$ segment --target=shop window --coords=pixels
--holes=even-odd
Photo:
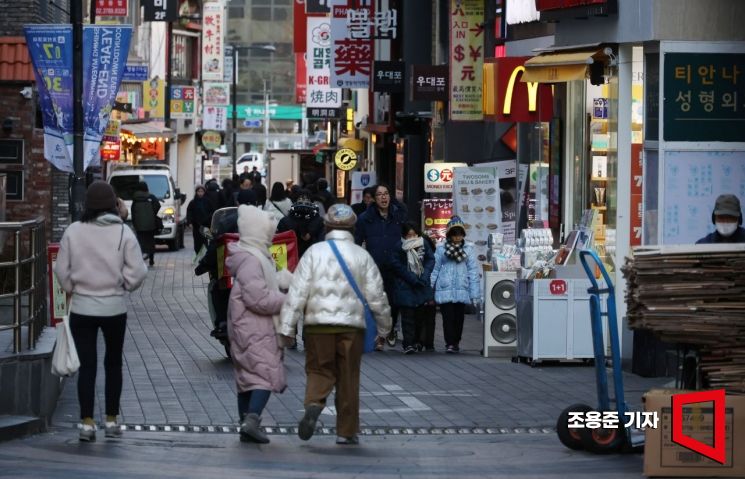
[[[271,7],[252,7],[251,12],[251,16],[253,20],[260,21],[272,21],[271,11]]]
[[[245,12],[245,10],[243,6],[229,6],[228,11],[228,18],[231,19],[239,19],[244,18]]]
[[[194,77],[195,60],[194,62],[196,39],[197,38],[185,35],[173,34],[172,63],[172,75],[173,79],[190,80]]]
[[[6,200],[17,201],[23,200],[23,175],[24,153],[24,141],[19,139],[4,139],[0,141],[0,174],[6,175]]]

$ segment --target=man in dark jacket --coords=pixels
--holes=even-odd
[[[162,225],[162,220],[159,219],[157,215],[160,209],[160,203],[156,196],[149,193],[149,189],[146,182],[140,181],[133,196],[131,209],[132,223],[135,231],[142,251],[149,259],[150,266],[154,266],[155,241],[154,236]]]
[[[256,204],[259,208],[263,209],[266,203],[267,197],[267,189],[262,183],[262,178],[260,174],[256,174],[252,179],[253,184],[252,188],[256,196]]]
[[[730,194],[722,194],[716,200],[714,210],[712,214],[712,221],[715,226],[715,231],[700,239],[696,242],[697,244],[734,243],[745,243],[745,229],[741,226],[743,218],[740,202],[737,196]]]
[[[375,193],[375,189],[374,185],[369,187],[365,187],[363,191],[362,201],[360,203],[356,203],[352,205],[352,209],[358,217],[363,214],[374,201]]]
[[[300,258],[311,245],[323,240],[324,230],[323,218],[319,215],[319,211],[317,206],[313,204],[307,196],[301,196],[295,204],[290,208],[290,212],[278,223],[277,232],[279,233],[292,230],[296,234],[298,241],[298,252]]]
[[[328,181],[324,178],[320,178],[317,183],[318,196],[323,204],[325,210],[329,210],[333,204],[337,203],[333,195],[328,190]]]
[[[192,227],[193,233],[194,249],[197,254],[206,243],[206,239],[201,231],[202,227],[209,227],[212,215],[214,211],[207,197],[205,187],[198,185],[195,189],[195,197],[192,199],[187,208],[187,221]]]
[[[397,335],[395,327],[397,322],[398,309],[394,307],[395,273],[391,265],[392,256],[397,254],[401,248],[401,227],[407,220],[405,209],[396,202],[392,202],[389,189],[386,185],[380,184],[375,187],[375,201],[358,219],[355,230],[355,240],[357,244],[364,245],[373,258],[381,273],[391,309],[393,324],[387,340],[391,347],[395,346]],[[382,342],[376,345],[376,350],[383,350]]]

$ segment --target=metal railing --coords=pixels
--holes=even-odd
[[[38,219],[19,222],[0,222],[0,319],[0,331],[13,330],[13,352],[18,354],[22,350],[23,327],[27,326],[27,349],[33,349],[48,320],[47,313],[47,255],[44,219]]]

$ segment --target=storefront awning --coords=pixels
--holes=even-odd
[[[590,50],[561,53],[544,53],[530,59],[525,62],[525,71],[520,81],[527,82],[552,83],[579,80],[585,80],[589,66],[599,59],[603,54],[602,50],[596,49]]]
[[[171,129],[166,127],[164,123],[153,121],[146,121],[148,122],[132,123],[125,123],[121,125],[121,131],[139,138],[170,138],[174,135],[174,131]]]

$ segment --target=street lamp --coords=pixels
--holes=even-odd
[[[238,49],[249,50],[261,50],[271,52],[275,52],[277,48],[273,45],[242,45],[232,44],[233,63],[232,82],[231,100],[232,104],[232,175],[234,178],[237,174],[236,168],[237,162],[237,89],[238,67]],[[265,94],[265,109],[268,102],[268,97],[266,93],[266,86],[264,86]]]

